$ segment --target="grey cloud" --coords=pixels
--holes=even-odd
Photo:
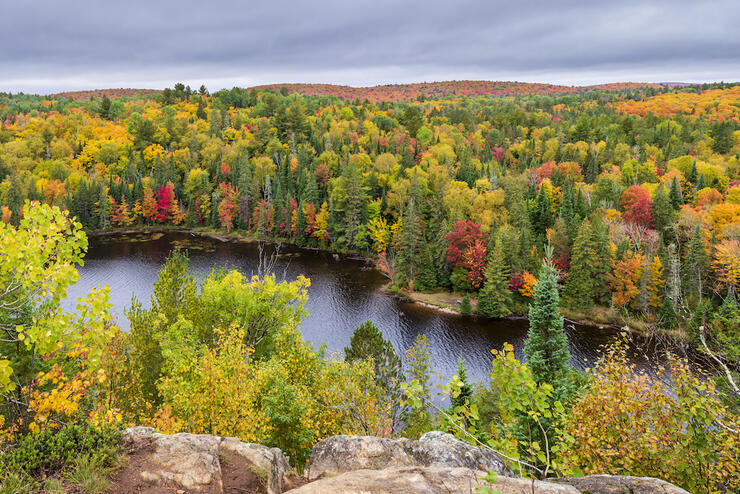
[[[626,80],[740,80],[740,2],[733,0],[705,2],[682,0],[574,1],[412,1],[236,1],[86,1],[32,0],[4,5],[0,17],[0,90],[48,91],[111,86],[163,87],[179,80],[205,83],[211,87],[278,82],[330,82],[357,85],[466,77],[547,81],[574,84]]]

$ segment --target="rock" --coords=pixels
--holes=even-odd
[[[222,492],[221,471],[218,453],[218,441],[215,437],[181,433],[173,435],[158,434],[152,428],[137,427],[124,431],[124,440],[136,450],[146,451],[148,457],[139,474],[142,480],[149,485],[165,487],[181,487],[190,492],[218,493]]]
[[[326,477],[287,492],[291,494],[427,494],[474,493],[477,486],[488,486],[505,494],[579,494],[578,490],[571,486],[518,478],[500,477],[494,485],[481,480],[485,472],[472,470],[468,468],[434,467],[393,467],[380,470],[357,470],[330,477]]]
[[[370,436],[334,436],[319,442],[313,447],[306,473],[309,481],[322,477],[361,469],[378,470],[390,467],[414,466],[425,467],[462,467],[472,470],[495,471],[499,474],[514,477],[514,472],[508,467],[500,456],[489,450],[475,447],[458,440],[451,435],[437,431],[426,433],[419,441],[405,439],[395,440]]]
[[[295,474],[280,449],[242,442],[235,438],[224,438],[215,436],[181,433],[170,435],[156,433],[152,428],[136,427],[125,430],[123,436],[124,442],[131,446],[136,457],[136,468],[139,478],[148,487],[182,488],[189,493],[200,493],[219,494],[223,492],[222,471],[221,459],[225,454],[238,455],[265,475],[265,487],[268,494],[281,494],[284,479]]]
[[[689,492],[668,482],[656,478],[606,475],[590,475],[590,476],[559,479],[558,482],[566,483],[575,487],[581,491],[593,494],[690,494]]]

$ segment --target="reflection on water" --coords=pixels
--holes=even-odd
[[[308,316],[301,327],[304,337],[317,347],[324,344],[330,352],[341,352],[349,343],[354,328],[368,319],[377,325],[401,355],[409,348],[418,334],[426,333],[435,369],[446,378],[455,373],[458,356],[462,356],[468,367],[468,375],[474,380],[487,380],[492,348],[500,349],[505,341],[514,345],[517,355],[521,358],[527,327],[527,320],[501,321],[447,314],[392,298],[381,291],[385,278],[362,261],[344,258],[337,260],[331,254],[283,246],[275,270],[278,276],[290,280],[301,274],[310,277]],[[69,293],[68,306],[72,305],[71,300],[88,292],[96,285],[110,285],[114,316],[122,328],[128,329],[129,325],[124,313],[134,296],[148,306],[158,272],[169,252],[177,247],[189,250],[191,271],[200,278],[216,267],[235,268],[248,275],[255,273],[259,257],[256,243],[224,243],[187,234],[159,234],[138,236],[91,238],[84,266],[79,269],[81,278]],[[574,365],[582,368],[593,363],[599,355],[599,348],[615,336],[615,331],[582,326],[567,328]]]

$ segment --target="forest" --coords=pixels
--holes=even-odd
[[[0,94],[0,345],[0,458],[2,487],[39,484],[80,468],[70,451],[105,470],[115,463],[115,435],[125,425],[150,425],[161,431],[210,433],[280,447],[300,470],[314,442],[334,434],[418,437],[428,430],[443,430],[505,454],[519,474],[540,477],[604,473],[657,476],[695,492],[736,492],[740,487],[740,333],[740,85],[720,84],[675,88],[650,85],[615,85],[579,91],[513,84],[501,95],[461,81],[436,88],[343,92],[328,88],[300,93],[300,86],[215,91],[178,84],[161,92],[75,100],[64,96]],[[305,315],[307,277],[285,282],[266,272],[250,279],[237,271],[216,270],[200,282],[189,273],[187,252],[173,252],[160,272],[149,309],[137,300],[126,314],[132,329],[126,334],[111,324],[107,288],[92,291],[70,314],[59,307],[68,287],[78,279],[90,231],[172,228],[214,232],[366,256],[389,278],[389,290],[403,297],[452,293],[461,298],[456,310],[493,318],[528,315],[530,327],[522,363],[508,346],[493,350],[489,383],[470,383],[462,361],[456,375],[441,390],[443,406],[434,399],[425,336],[399,354],[371,322],[359,326],[343,356],[329,355],[305,342],[298,328]],[[572,368],[562,316],[623,325],[703,355],[708,371],[674,350],[655,376],[628,365],[625,342],[617,340],[585,374]]]

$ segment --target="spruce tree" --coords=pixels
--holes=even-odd
[[[505,262],[500,239],[496,238],[493,250],[489,254],[488,261],[485,272],[486,281],[479,294],[476,310],[477,313],[488,317],[504,317],[511,314],[512,298],[512,294],[508,287],[508,280],[509,276],[508,269]]]
[[[594,292],[594,269],[595,253],[592,247],[592,240],[593,234],[590,221],[584,220],[579,228],[572,249],[573,253],[569,272],[566,279],[565,288],[565,295],[570,306],[583,308],[593,306]]]
[[[524,347],[524,352],[533,377],[537,383],[549,383],[557,388],[557,383],[561,382],[569,377],[571,370],[570,364],[571,356],[568,345],[568,339],[564,329],[564,320],[559,311],[559,296],[557,286],[557,272],[549,262],[544,262],[541,269],[538,280],[534,288],[533,301],[529,309],[529,327],[528,334]]]

